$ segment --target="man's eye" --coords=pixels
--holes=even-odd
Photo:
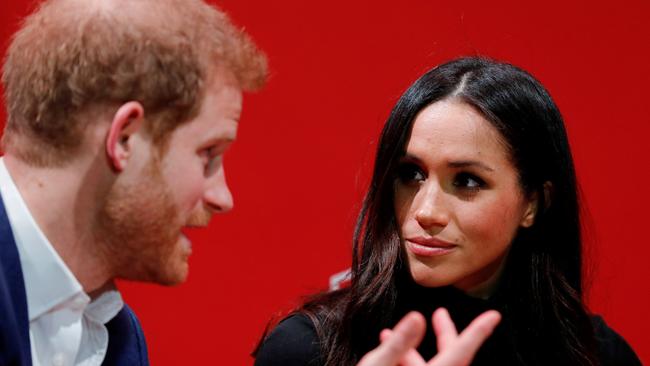
[[[403,163],[398,166],[397,171],[397,177],[402,183],[407,184],[419,182],[424,181],[426,177],[423,171],[416,165],[412,163]]]
[[[218,168],[219,167],[222,160],[222,155],[217,155],[213,157],[209,160],[209,161],[205,168],[205,171],[206,175],[212,175]]]
[[[212,147],[212,148],[205,149],[202,153],[202,157],[204,166],[204,170],[206,175],[211,175],[215,171],[219,164],[221,160],[222,155],[217,152],[216,148]]]
[[[474,192],[476,192],[485,187],[485,183],[483,180],[472,174],[466,173],[458,173],[453,181],[453,185],[458,188],[463,189]]]

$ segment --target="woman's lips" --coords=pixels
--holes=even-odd
[[[436,256],[445,255],[453,251],[458,246],[454,244],[434,238],[414,237],[405,240],[405,245],[409,251],[418,256],[426,256],[431,257]]]

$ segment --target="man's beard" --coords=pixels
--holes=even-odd
[[[147,168],[134,183],[116,182],[107,194],[105,204],[99,214],[98,221],[99,235],[96,239],[101,243],[105,261],[109,264],[115,278],[152,282],[164,285],[174,285],[182,282],[187,278],[189,250],[179,242],[183,223],[176,206],[161,173],[160,164],[158,158],[153,158]]]

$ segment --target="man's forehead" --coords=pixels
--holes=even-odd
[[[174,133],[178,139],[186,141],[185,143],[192,141],[201,144],[205,144],[221,142],[233,142],[236,138],[239,124],[240,108],[228,104],[226,105],[216,105],[208,106],[194,119],[180,126]],[[210,104],[210,99],[205,101]]]
[[[225,117],[239,121],[242,110],[243,98],[243,94],[238,82],[234,79],[229,77],[228,74],[222,74],[224,77],[211,77],[207,86],[202,103],[201,109],[201,113],[211,114],[215,117],[225,116]]]

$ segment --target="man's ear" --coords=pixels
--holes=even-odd
[[[132,135],[140,129],[142,125],[144,117],[144,110],[142,106],[139,102],[132,101],[126,103],[119,107],[112,120],[106,139],[106,150],[111,166],[115,171],[120,172],[123,170],[128,162],[132,149]]]
[[[520,224],[523,227],[531,227],[534,223],[537,214],[539,210],[539,196],[538,192],[533,192],[531,196],[527,207],[524,213],[522,220]],[[552,184],[549,180],[543,184],[543,198],[544,210],[548,209],[551,205],[552,193]]]

